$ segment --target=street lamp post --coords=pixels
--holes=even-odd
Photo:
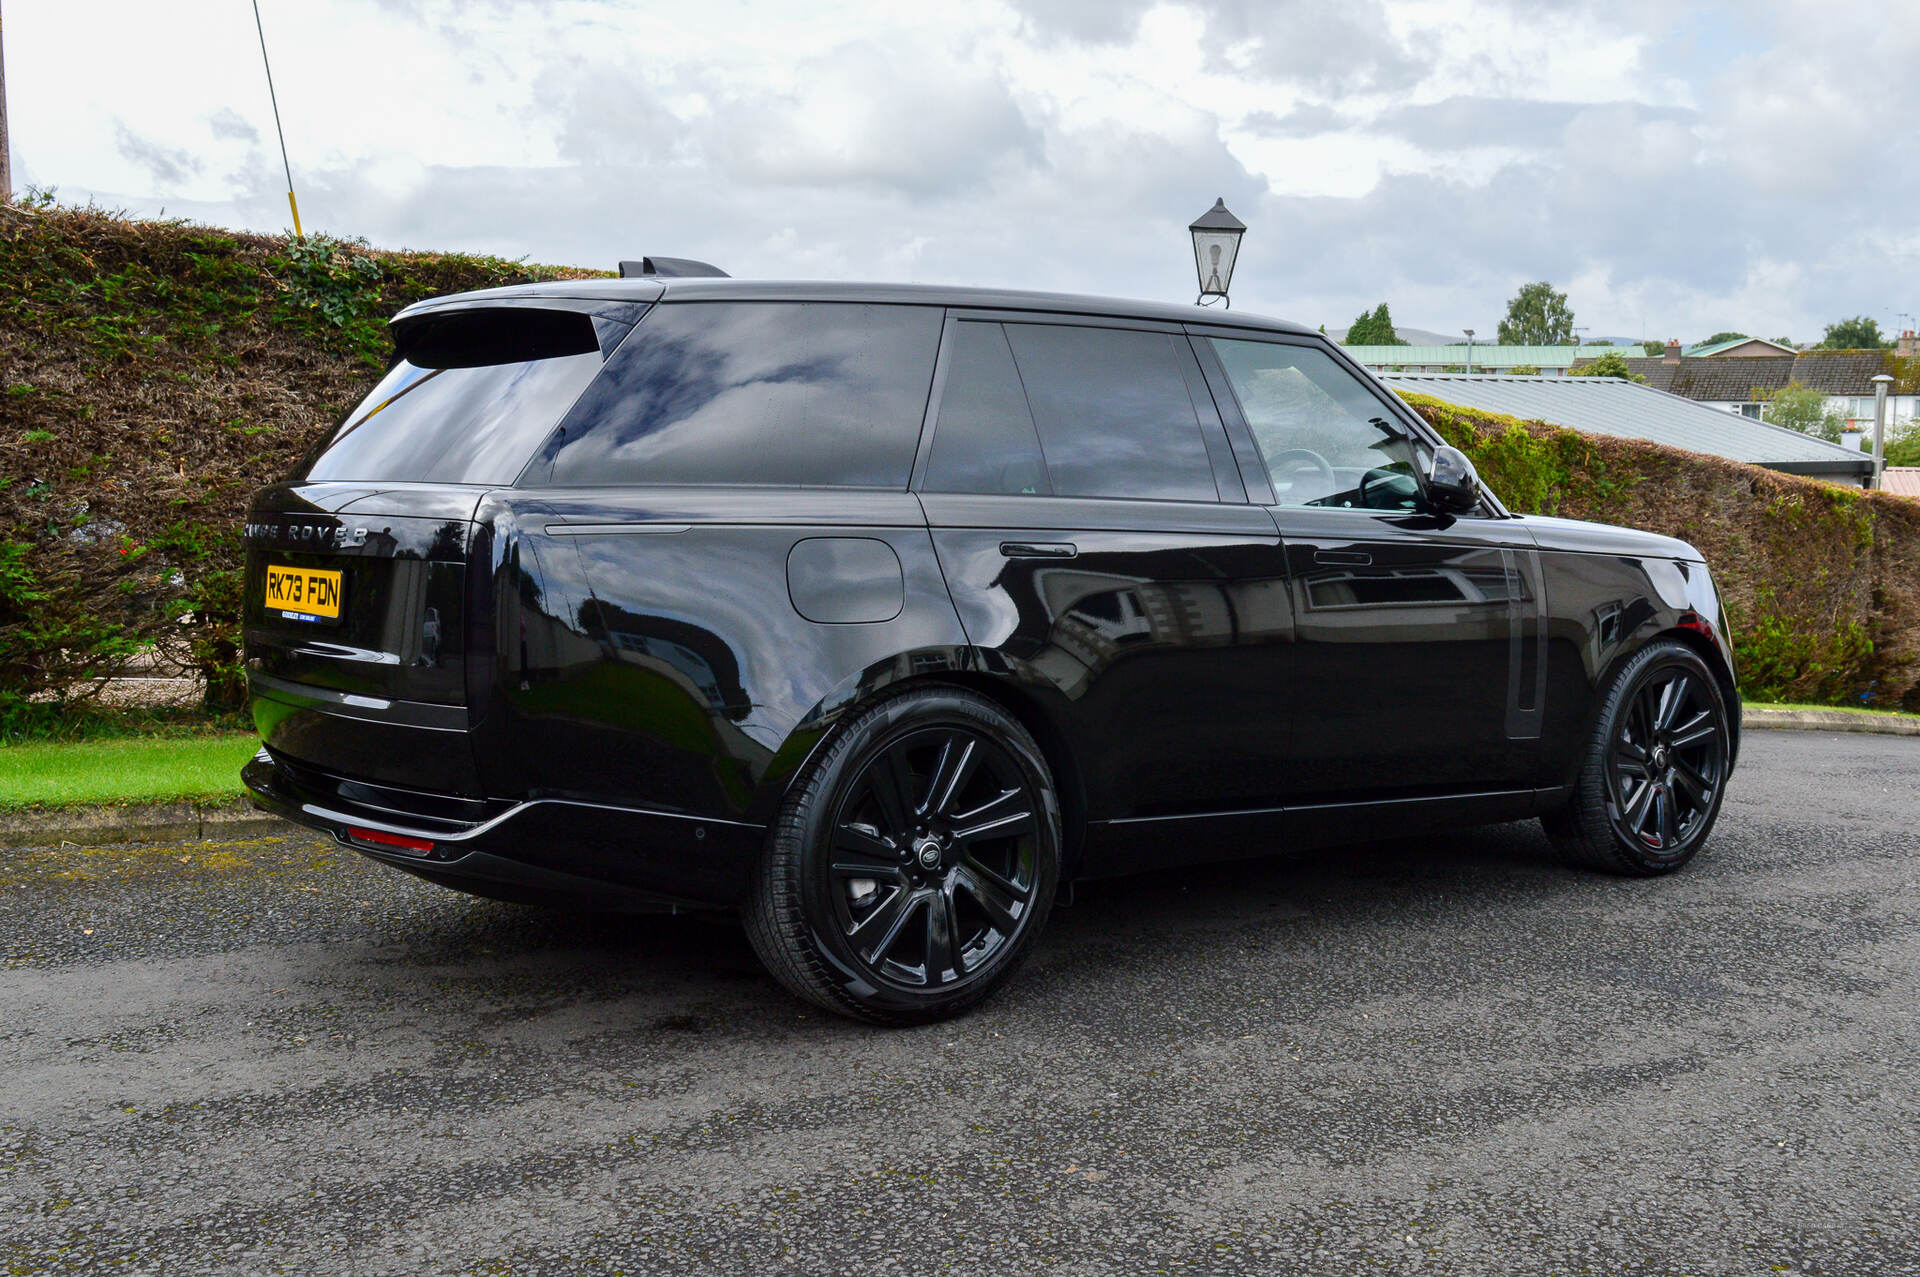
[[[1467,353],[1466,370],[1468,374],[1473,374],[1473,353],[1475,330],[1467,328],[1463,331],[1467,339]]]
[[[1894,379],[1890,374],[1880,373],[1871,378],[1875,391],[1875,411],[1873,441],[1873,489],[1881,489],[1884,464],[1884,440],[1888,390]]]
[[[1240,241],[1247,227],[1226,209],[1223,198],[1217,198],[1215,204],[1189,227],[1193,243],[1199,290],[1196,305],[1207,305],[1210,297],[1217,298],[1230,309],[1228,292]]]

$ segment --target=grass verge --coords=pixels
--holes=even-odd
[[[184,738],[99,740],[67,743],[27,743],[0,746],[0,811],[32,806],[67,806],[80,804],[203,800],[237,798],[243,793],[238,770],[259,748],[258,738],[250,734],[223,734]]]

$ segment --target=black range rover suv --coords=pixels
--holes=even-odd
[[[1150,303],[947,288],[639,278],[515,287],[421,302],[395,318],[396,363],[286,481],[260,492],[247,525],[246,663],[263,749],[244,773],[257,803],[423,879],[492,897],[640,910],[678,904],[739,907],[756,950],[783,985],[823,1006],[887,1023],[955,1014],[1003,982],[1033,943],[1063,881],[1536,815],[1571,861],[1617,872],[1655,875],[1684,865],[1710,833],[1737,750],[1738,704],[1724,622],[1707,567],[1687,543],[1622,529],[1507,513],[1456,451],[1321,335],[1278,321]]]

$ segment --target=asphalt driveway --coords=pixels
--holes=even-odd
[[[1753,732],[1709,856],[1666,882],[1625,881],[1563,871],[1531,824],[1098,886],[1060,914],[1013,989],[959,1023],[911,1032],[869,1029],[807,1011],[771,985],[735,929],[692,918],[621,920],[476,901],[412,881],[303,834],[233,844],[0,851],[0,1272],[228,1273],[1111,1272],[1920,1273],[1920,739]]]

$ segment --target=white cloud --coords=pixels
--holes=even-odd
[[[1192,293],[1184,225],[1220,194],[1251,225],[1235,287],[1237,305],[1335,325],[1384,298],[1403,322],[1433,329],[1491,328],[1516,284],[1545,277],[1567,287],[1580,322],[1596,330],[1690,336],[1730,327],[1807,335],[1841,314],[1920,310],[1913,217],[1920,177],[1903,159],[1904,124],[1920,111],[1920,31],[1867,9],[1789,0],[1622,0],[1604,7],[1564,0],[1001,0],[950,6],[609,0],[262,0],[288,142],[307,226],[396,246],[466,248],[537,260],[605,264],[644,251],[707,257],[743,274],[908,278],[1184,298]],[[287,224],[278,149],[249,8],[211,7],[193,21],[141,0],[70,4],[10,5],[6,34],[16,176],[113,205],[278,231]]]

